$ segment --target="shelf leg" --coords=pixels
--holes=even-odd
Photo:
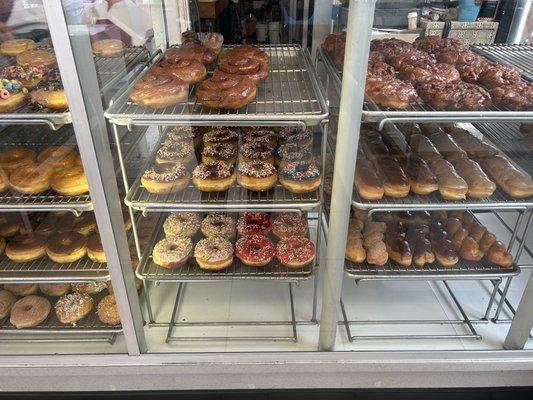
[[[345,307],[342,297],[340,299],[340,305],[343,318],[343,322],[346,329],[347,336],[349,341],[352,342],[354,341],[351,331],[349,321]]]
[[[530,311],[533,309],[533,275],[531,275],[529,279],[517,309],[506,338],[503,347],[508,350],[516,350],[523,349],[527,340],[528,340],[533,326],[533,312]]]
[[[297,329],[294,300],[292,283],[289,283],[289,294],[290,300],[291,318],[291,322],[293,334],[293,339],[295,343],[298,342]]]
[[[149,320],[149,324],[154,324],[155,322],[153,315],[149,290],[149,284],[147,281],[143,280],[143,289],[145,301]]]
[[[513,279],[512,277],[509,277],[506,281],[504,288],[501,294],[501,297],[496,310],[493,318],[492,319],[493,322],[497,322],[504,305],[505,305],[507,298],[507,294]]]
[[[485,314],[482,320],[488,321],[489,319],[492,306],[493,305],[501,283],[503,279],[499,279],[490,281],[493,285],[493,289],[487,306]]]
[[[170,342],[177,317],[180,304],[182,295],[183,289],[185,285],[183,282],[180,282],[178,286],[178,291],[177,291],[175,303],[173,308],[172,315],[169,325],[167,335],[165,342],[168,344]]]
[[[470,320],[463,308],[448,284],[446,281],[442,281],[453,300],[455,304],[460,312],[464,322],[468,327],[472,334],[479,340],[481,339],[481,336],[478,334]]]

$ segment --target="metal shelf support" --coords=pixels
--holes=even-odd
[[[358,145],[362,112],[367,63],[360,60],[367,60],[375,5],[375,0],[351,0],[348,18],[348,25],[343,78],[337,140],[337,149],[334,168],[334,173],[328,236],[328,242],[323,284],[323,296],[319,342],[319,349],[324,351],[334,349],[338,321],[338,310],[340,302],[344,269],[344,260],[356,159],[352,156]]]

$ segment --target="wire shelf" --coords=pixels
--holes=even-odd
[[[123,56],[110,58],[108,57],[94,56],[95,65],[100,88],[102,93],[103,92],[110,88],[124,76],[127,72],[131,71],[134,66],[146,60],[149,55],[148,51],[145,46],[135,46],[127,48]]]
[[[329,77],[331,78],[336,91],[340,94],[342,87],[342,71],[340,71],[334,63],[329,53],[325,51],[320,47],[317,49],[318,59],[323,61],[325,67]]]
[[[188,102],[159,109],[152,109],[139,106],[130,101],[129,94],[134,82],[124,88],[105,113],[106,117],[116,124],[121,125],[160,125],[182,123],[201,125],[216,123],[223,123],[228,126],[243,123],[254,125],[277,125],[291,121],[304,121],[308,126],[317,125],[328,116],[327,104],[321,87],[310,61],[309,54],[298,45],[272,45],[259,47],[269,55],[271,73],[265,82],[257,86],[256,100],[239,110],[220,110],[204,107],[195,97],[195,85],[191,89]],[[147,72],[149,66],[145,66],[143,74]],[[158,56],[154,62],[160,61]],[[232,48],[225,45],[225,49]]]
[[[519,69],[528,80],[533,80],[533,45],[529,44],[473,44],[470,49],[493,61],[501,63]]]
[[[172,270],[160,267],[153,262],[152,253],[153,248],[158,241],[164,238],[164,233],[162,227],[166,215],[161,217],[152,234],[150,244],[146,246],[136,272],[137,275],[141,280],[175,282],[216,281],[239,280],[268,280],[287,281],[291,282],[309,279],[313,274],[316,267],[316,259],[310,264],[301,268],[289,268],[282,265],[275,259],[270,263],[264,267],[252,267],[244,265],[237,257],[234,257],[234,263],[228,268],[221,271],[212,271],[202,270],[198,265],[193,256],[183,267]],[[198,236],[197,240],[193,239],[194,244],[201,238]]]

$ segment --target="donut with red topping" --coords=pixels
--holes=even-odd
[[[274,244],[268,237],[261,235],[251,235],[240,238],[235,245],[235,254],[245,265],[257,267],[263,267],[273,260],[276,254],[276,250]]]
[[[290,268],[300,268],[309,264],[314,260],[316,252],[315,246],[308,238],[302,237],[292,237],[288,238],[284,238],[277,243],[276,249],[277,257],[281,264]]]
[[[301,215],[297,213],[280,213],[274,220],[272,224],[272,230],[275,236],[281,239],[289,237],[295,237],[306,236],[308,231],[308,223],[306,218]]]
[[[240,236],[255,235],[253,234],[267,235],[272,229],[270,216],[268,213],[252,212],[243,212],[240,216],[237,222],[237,231]]]

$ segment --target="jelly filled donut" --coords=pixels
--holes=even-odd
[[[213,192],[226,191],[232,186],[235,181],[234,167],[221,161],[216,161],[209,163],[203,163],[197,166],[192,173],[194,185],[201,191],[206,192]]]
[[[142,186],[150,193],[163,194],[175,193],[184,189],[188,184],[190,180],[190,174],[183,164],[166,163],[164,164],[157,164],[146,170],[141,177]]]
[[[33,234],[21,235],[12,238],[6,246],[5,252],[7,257],[13,261],[18,262],[25,262],[35,260],[43,257],[46,253],[46,237],[36,233]]]
[[[284,238],[277,243],[276,250],[278,260],[284,265],[290,268],[298,268],[307,265],[313,261],[316,253],[315,245],[308,239],[304,237],[292,237],[290,238]]]
[[[229,240],[234,240],[236,233],[236,224],[234,219],[230,215],[223,213],[210,213],[201,221],[201,230],[202,234],[206,237],[222,237]]]
[[[174,212],[164,221],[163,228],[166,236],[193,237],[197,232],[200,228],[201,221],[199,215],[193,212]]]
[[[86,245],[87,243],[87,238],[82,234],[75,232],[69,232],[56,235],[48,239],[46,247],[46,253],[50,259],[58,263],[70,263],[78,260],[85,256],[87,249]]]
[[[232,75],[220,73],[202,82],[196,92],[197,99],[206,107],[218,109],[240,109],[255,99],[257,90],[253,81],[248,78],[237,75]]]
[[[46,298],[34,295],[29,295],[18,300],[11,309],[10,323],[19,329],[32,327],[40,325],[44,321],[45,321],[49,314],[51,309],[51,304]]]
[[[167,269],[175,269],[184,265],[192,255],[193,247],[191,239],[187,237],[169,236],[164,239],[160,240],[154,247],[152,254],[153,260],[155,264]]]
[[[240,236],[244,236],[257,234],[262,235],[267,235],[272,229],[270,216],[268,213],[252,212],[243,212],[239,217],[237,224],[237,231]]]
[[[56,303],[54,307],[56,315],[59,321],[64,324],[73,324],[85,317],[93,310],[93,300],[87,293],[74,292],[62,296]]]
[[[233,262],[233,256],[234,252],[233,247],[230,241],[221,237],[202,238],[196,245],[194,251],[194,255],[198,264],[201,269],[210,270],[221,270],[230,266]]]
[[[156,75],[148,74],[135,84],[130,94],[130,99],[134,102],[142,106],[154,108],[162,108],[184,102],[188,99],[189,86],[186,82],[172,75]]]
[[[240,186],[252,191],[265,191],[271,189],[276,185],[278,178],[277,171],[273,164],[262,161],[252,161],[250,162],[239,162],[237,170],[237,181]]]
[[[261,267],[267,265],[276,256],[276,250],[274,245],[270,239],[262,235],[251,235],[242,237],[236,242],[235,249],[235,254],[245,265],[257,267]]]
[[[272,224],[272,229],[273,233],[277,238],[281,239],[291,237],[295,237],[306,236],[308,231],[308,223],[306,218],[301,215],[297,213],[280,213],[274,220]]]
[[[282,166],[279,177],[280,182],[288,191],[295,193],[307,193],[315,190],[320,186],[321,178],[320,170],[314,162],[295,161]]]

